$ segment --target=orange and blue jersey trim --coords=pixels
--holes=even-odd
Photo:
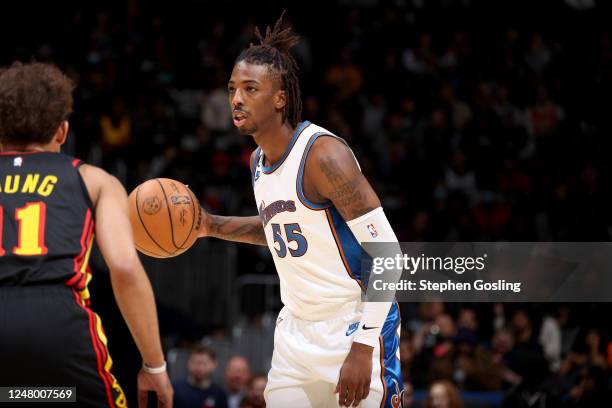
[[[308,208],[312,210],[321,210],[329,208],[333,205],[329,200],[324,203],[315,203],[307,199],[303,191],[303,176],[307,157],[312,146],[317,139],[322,136],[336,137],[328,133],[322,132],[317,132],[312,135],[305,148],[302,157],[298,170],[296,181],[296,187],[297,195],[302,204]]]
[[[366,288],[364,280],[361,273],[361,255],[362,249],[344,220],[340,215],[336,208],[332,207],[325,209],[327,220],[339,253],[348,275],[358,283],[362,290]]]
[[[348,147],[348,145],[344,139],[326,132],[317,132],[311,136],[304,150],[298,170],[298,174],[296,180],[296,189],[299,200],[301,201],[303,205],[312,210],[322,210],[327,209],[333,206],[333,203],[329,200],[322,203],[315,203],[309,200],[305,195],[303,191],[303,177],[307,158],[311,148],[319,137],[331,137],[336,139],[344,144]]]
[[[387,391],[387,383],[385,379],[385,350],[383,338],[382,336],[379,336],[380,350],[380,366],[381,368],[380,377],[383,388],[383,397],[381,400],[380,408],[384,408],[386,403]]]
[[[381,402],[381,407],[390,408],[399,408],[401,405],[401,393],[403,389],[403,384],[400,361],[396,358],[400,341],[398,333],[401,321],[397,302],[393,302],[382,329],[380,338],[381,352],[381,379],[384,389],[384,396]]]

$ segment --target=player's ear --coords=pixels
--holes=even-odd
[[[274,102],[275,108],[279,110],[284,108],[287,102],[286,97],[286,92],[283,90],[278,90],[275,95],[274,98]]]
[[[69,125],[68,121],[64,120],[66,121],[62,121],[57,130],[53,138],[54,142],[61,146],[64,144],[68,135]]]

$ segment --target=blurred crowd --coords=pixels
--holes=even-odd
[[[480,305],[450,304],[433,302],[413,305],[416,309],[404,327],[400,345],[400,354],[404,379],[414,388],[425,388],[436,382],[445,381],[464,391],[502,392],[503,407],[604,407],[611,395],[612,343],[608,326],[596,317],[587,317],[607,310],[593,305],[549,305],[495,304]]]
[[[610,196],[607,154],[609,146],[606,96],[612,88],[612,43],[609,29],[598,25],[598,9],[570,13],[569,6],[515,2],[514,14],[505,17],[497,10],[498,25],[478,17],[492,9],[478,2],[456,1],[387,3],[347,1],[327,6],[325,15],[316,12],[317,7],[289,9],[287,20],[304,39],[293,51],[301,69],[303,118],[320,124],[349,141],[364,170],[381,197],[401,240],[511,240],[604,241],[610,239]],[[164,8],[134,0],[97,10],[76,9],[65,16],[71,29],[65,33],[49,33],[47,42],[3,50],[3,61],[32,58],[58,63],[77,83],[75,111],[71,119],[74,138],[67,150],[116,174],[130,188],[151,177],[166,176],[186,181],[212,212],[234,214],[255,211],[248,174],[248,157],[254,146],[252,140],[233,131],[225,86],[236,55],[253,40],[254,25],[272,24],[277,17],[277,9],[228,20],[197,2],[188,4],[193,10]],[[332,21],[337,34],[330,38],[309,22],[314,14],[323,22]],[[563,16],[576,28],[569,34]],[[179,30],[181,24],[191,27],[188,33]],[[525,17],[521,23],[512,20],[513,15]]]
[[[348,141],[382,201],[400,241],[608,241],[612,232],[609,153],[612,145],[608,97],[612,94],[612,36],[603,16],[609,11],[602,2],[550,1],[536,2],[430,1],[345,1],[288,7],[287,21],[303,38],[293,52],[301,68],[303,119],[322,125]],[[248,158],[254,146],[251,138],[238,135],[233,129],[225,85],[237,54],[253,40],[254,25],[273,24],[282,7],[245,4],[239,15],[226,4],[214,12],[203,2],[185,2],[179,6],[130,1],[60,11],[46,4],[34,19],[42,39],[26,29],[19,41],[3,35],[0,62],[33,59],[57,63],[77,83],[68,152],[111,171],[130,189],[150,177],[170,177],[188,183],[209,211],[220,214],[255,215]],[[612,352],[604,305],[558,306],[536,309],[503,305],[404,304],[401,358],[407,384],[406,405],[413,389],[430,388],[425,407],[460,407],[456,391],[504,391],[507,407],[532,406],[537,397],[546,399],[547,406],[600,407],[609,396]],[[247,375],[238,386],[212,387],[208,378],[215,367],[214,351],[195,347],[189,360],[189,377],[176,387],[177,397],[206,398],[225,400],[231,408],[260,406],[265,377]],[[265,250],[240,247],[239,270],[248,273],[275,273]],[[59,30],[47,13],[60,19],[66,30]]]
[[[187,363],[187,371],[185,376],[173,381],[175,395],[174,400],[174,406],[178,408],[265,408],[265,402],[263,392],[267,383],[267,376],[262,374],[252,374],[248,360],[241,356],[235,356],[229,359],[225,367],[220,367],[223,371],[223,384],[214,383],[213,375],[217,369],[216,354],[212,349],[201,344],[197,344],[190,348]]]

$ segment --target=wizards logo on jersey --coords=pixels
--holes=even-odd
[[[264,226],[265,227],[272,218],[278,214],[282,212],[295,212],[296,210],[295,202],[292,200],[285,201],[283,200],[279,200],[274,202],[267,206],[264,205],[266,204],[262,201],[259,208],[259,214],[261,219]]]

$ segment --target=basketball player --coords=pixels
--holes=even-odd
[[[152,289],[135,250],[128,215],[127,193],[117,180],[102,170],[60,153],[60,148],[69,133],[67,118],[72,108],[72,82],[54,66],[37,63],[27,64],[15,63],[0,75],[0,386],[76,387],[76,398],[80,406],[97,407],[125,407],[126,401],[123,391],[110,371],[112,364],[100,319],[89,307],[88,284],[91,278],[88,262],[94,236],[108,266],[116,299],[143,359],[143,368],[138,375],[139,406],[146,406],[148,391],[156,391],[160,406],[172,406],[172,389],[165,368]]]
[[[400,407],[402,387],[398,354],[400,320],[397,304],[389,302],[361,302],[362,285],[366,277],[361,275],[360,242],[398,242],[383,212],[379,199],[361,172],[356,160],[346,143],[322,127],[300,119],[301,105],[296,63],[288,51],[298,40],[289,29],[281,29],[282,16],[272,30],[268,28],[264,37],[256,30],[260,45],[252,45],[237,57],[228,86],[234,124],[242,134],[251,135],[259,147],[251,154],[252,181],[260,217],[224,217],[207,214],[200,236],[210,236],[240,242],[269,246],[280,278],[281,296],[284,306],[278,317],[275,335],[275,346],[265,394],[267,407],[327,407],[331,406]]]

